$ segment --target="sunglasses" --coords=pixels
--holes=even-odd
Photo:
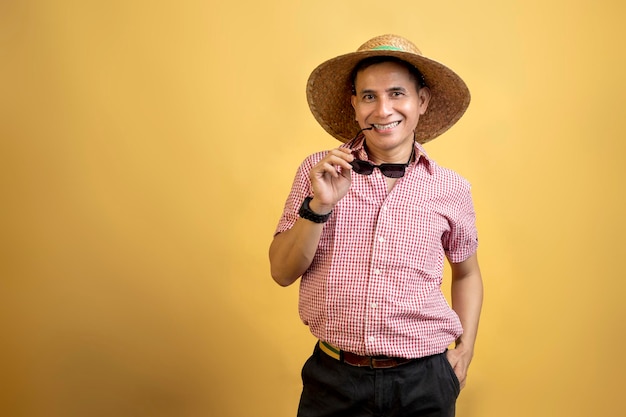
[[[400,178],[404,176],[407,168],[410,164],[415,152],[415,148],[412,146],[412,152],[407,162],[403,164],[395,163],[385,163],[378,165],[373,164],[368,161],[364,161],[357,158],[356,151],[352,151],[355,158],[350,164],[354,172],[363,175],[371,175],[376,167],[378,168],[383,175],[390,178]]]

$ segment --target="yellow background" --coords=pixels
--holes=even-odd
[[[454,68],[467,82],[474,96],[466,116],[445,135],[426,147],[432,157],[472,181],[481,241],[479,253],[487,291],[481,328],[467,387],[460,396],[457,415],[464,417],[620,416],[626,361],[620,351],[626,340],[624,189],[626,147],[624,29],[625,5],[615,0],[381,2],[372,0],[258,1],[4,0],[0,2],[0,415],[14,417],[159,416],[176,417],[285,417],[295,415],[300,389],[299,372],[315,343],[297,316],[297,286],[281,289],[270,280],[267,250],[297,166],[307,154],[339,144],[316,124],[306,105],[305,82],[312,69],[324,60],[356,49],[362,42],[378,34],[397,33],[415,41],[425,54]]]

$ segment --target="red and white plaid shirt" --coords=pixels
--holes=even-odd
[[[377,168],[369,177],[352,172],[352,183],[348,193],[336,206],[324,228],[313,262],[301,278],[299,308],[301,318],[314,336],[344,350],[363,355],[384,355],[396,357],[415,358],[441,353],[463,333],[459,317],[449,306],[441,290],[445,256],[452,262],[461,262],[473,254],[478,246],[474,212],[469,183],[453,171],[440,167],[426,155],[422,147],[416,143],[416,162],[411,164],[389,193],[384,177]],[[303,200],[312,193],[309,177],[309,170],[323,158],[325,151],[307,157],[298,170],[276,231],[280,233],[291,228],[297,220],[299,208]],[[359,151],[359,159],[368,160],[360,138],[352,148]]]

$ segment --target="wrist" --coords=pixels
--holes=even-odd
[[[304,219],[308,220],[315,223],[325,223],[329,219],[333,209],[324,212],[322,207],[321,210],[318,205],[314,203],[312,208],[310,203],[314,200],[311,196],[304,199],[304,200],[299,210],[299,216]]]
[[[324,204],[319,202],[319,200],[314,197],[309,197],[308,201],[308,205],[310,209],[311,210],[315,213],[321,215],[327,215],[331,213],[332,213],[333,207],[332,205]]]
[[[474,348],[473,345],[463,341],[461,338],[460,338],[455,341],[455,349],[459,349],[458,350],[467,352],[473,355]]]

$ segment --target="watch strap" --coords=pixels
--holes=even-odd
[[[332,211],[326,214],[318,214],[311,210],[309,204],[313,197],[310,196],[305,198],[299,210],[299,215],[300,217],[315,223],[325,223],[330,217]]]

